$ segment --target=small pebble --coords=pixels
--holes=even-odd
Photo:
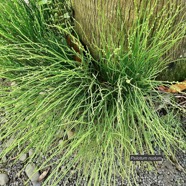
[[[0,185],[4,185],[8,183],[9,182],[9,178],[7,174],[3,173],[1,173],[0,176]]]
[[[20,161],[24,162],[26,160],[27,156],[27,154],[22,154],[19,158]]]
[[[163,175],[159,175],[158,178],[158,180],[163,180],[164,176]]]
[[[30,149],[29,152],[29,156],[32,156],[34,154],[34,150],[32,149]]]
[[[12,137],[6,142],[5,147],[8,147],[12,145],[14,141],[14,138]]]
[[[32,185],[35,186],[41,186],[41,183],[39,182],[34,182],[36,181],[32,182]]]
[[[39,172],[35,170],[37,169],[34,163],[31,163],[27,165],[25,169],[26,174],[31,181],[32,182],[37,182],[39,178]]]

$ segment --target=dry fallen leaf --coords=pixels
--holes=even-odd
[[[167,91],[171,93],[175,93],[184,91],[185,89],[186,91],[186,80],[184,81],[170,86],[170,87]]]
[[[159,86],[158,89],[160,91],[167,92],[168,91],[168,87],[163,86]]]
[[[186,80],[182,82],[180,82],[176,84],[171,85],[169,88],[164,86],[159,86],[158,89],[160,91],[172,93],[178,93],[183,91],[186,90]]]
[[[39,176],[38,181],[39,182],[44,181],[42,180],[46,177],[50,170],[50,167],[46,170]]]

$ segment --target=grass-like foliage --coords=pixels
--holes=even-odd
[[[152,19],[153,14],[139,15],[139,18],[129,32],[125,32],[126,27],[118,36],[122,38],[120,48],[113,46],[112,39],[105,40],[103,35],[103,46],[99,61],[94,60],[87,51],[79,55],[67,45],[65,38],[66,34],[71,34],[71,29],[63,18],[58,20],[52,19],[54,15],[51,10],[52,3],[59,3],[59,1],[54,1],[49,4],[37,3],[31,0],[29,4],[16,0],[0,0],[0,77],[6,79],[7,84],[0,87],[0,108],[4,115],[0,127],[0,141],[4,142],[12,137],[14,141],[11,145],[3,150],[0,157],[10,154],[17,154],[17,157],[33,148],[35,152],[29,162],[43,155],[48,159],[41,165],[41,169],[53,164],[51,173],[45,181],[46,185],[56,185],[62,178],[66,179],[72,176],[70,172],[71,167],[76,167],[78,175],[77,185],[81,185],[82,180],[86,181],[87,185],[114,185],[116,176],[127,177],[130,184],[131,175],[135,169],[135,164],[129,161],[130,155],[135,154],[155,154],[155,147],[164,152],[165,156],[174,155],[173,149],[185,149],[184,134],[174,109],[174,99],[170,96],[165,96],[156,89],[162,82],[156,80],[157,75],[166,67],[169,58],[162,58],[168,50],[184,36],[185,23],[180,22],[174,27],[174,23],[180,11],[180,7],[173,7],[170,11],[162,9],[163,17],[159,23]],[[158,106],[163,103],[167,113],[162,117],[158,111]],[[81,58],[81,62],[74,61],[73,55],[77,55]],[[77,38],[73,38],[82,51],[84,50]],[[156,30],[152,35],[153,26],[156,26]],[[57,156],[57,162],[50,161]],[[121,36],[124,31],[126,37]],[[170,19],[165,19],[168,14]],[[66,15],[64,11],[61,16]],[[61,169],[65,164],[66,168]],[[61,4],[62,8],[66,5]]]

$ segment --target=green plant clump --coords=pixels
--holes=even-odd
[[[0,90],[0,104],[1,112],[5,115],[1,118],[0,131],[0,141],[4,142],[13,137],[13,143],[8,147],[3,149],[0,158],[8,154],[14,154],[18,157],[34,148],[34,153],[28,162],[38,158],[43,154],[47,157],[46,161],[41,165],[40,170],[52,165],[52,171],[45,181],[45,185],[56,185],[63,179],[67,179],[74,175],[69,172],[75,165],[78,177],[76,185],[81,185],[83,180],[89,185],[115,185],[117,177],[127,178],[129,184],[135,184],[135,178],[131,181],[136,165],[130,161],[130,155],[137,154],[155,154],[155,147],[162,151],[167,158],[175,153],[176,149],[185,150],[184,132],[179,121],[173,96],[167,95],[158,91],[157,87],[165,83],[156,80],[157,75],[168,65],[168,58],[164,59],[161,57],[185,35],[185,23],[181,22],[173,27],[173,23],[180,11],[180,7],[173,7],[170,11],[164,10],[160,13],[165,16],[158,25],[150,22],[152,14],[140,15],[134,26],[125,35],[122,43],[127,43],[127,49],[123,44],[110,51],[108,46],[113,49],[112,39],[103,40],[103,48],[99,62],[94,60],[90,53],[83,48],[78,38],[71,35],[73,29],[63,16],[69,15],[64,11],[65,3],[57,7],[56,12],[61,11],[61,20],[52,19],[53,14],[50,7],[61,1],[52,1],[45,3],[34,1],[25,2],[20,0],[1,0],[0,5],[0,78],[5,79],[6,83],[2,83]],[[68,46],[65,37],[70,34],[83,53],[78,53]],[[158,107],[163,103],[168,114],[161,116]],[[155,34],[150,38],[150,31],[155,24],[157,29]],[[81,58],[81,62],[74,61],[74,54]],[[166,15],[172,16],[166,20]],[[57,161],[51,161],[57,156]],[[66,168],[61,169],[64,164]]]

